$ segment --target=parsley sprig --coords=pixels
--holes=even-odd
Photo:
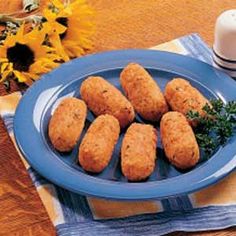
[[[220,99],[210,100],[211,105],[207,104],[203,107],[203,111],[205,111],[206,115],[202,117],[198,112],[191,110],[187,113],[187,118],[192,121],[196,122],[198,125],[194,128],[194,132],[198,143],[200,147],[208,157],[221,145],[224,145],[228,140],[235,132],[236,124],[236,101],[231,101],[225,104]]]

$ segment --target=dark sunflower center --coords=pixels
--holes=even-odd
[[[56,19],[57,22],[66,27],[68,27],[68,18],[64,17],[60,17]],[[66,35],[67,29],[64,33],[60,34],[60,39],[64,39]]]
[[[26,45],[18,43],[16,43],[15,46],[11,47],[7,49],[7,57],[9,61],[13,63],[13,67],[15,70],[22,71],[28,71],[31,64],[32,65],[34,62],[34,52]]]

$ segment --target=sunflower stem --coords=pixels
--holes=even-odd
[[[21,19],[20,18],[16,18],[11,16],[7,14],[0,14],[0,23],[5,23],[10,22],[18,24],[21,23]]]
[[[11,16],[18,15],[24,13],[24,11],[22,10],[18,11],[17,11],[9,13],[8,13],[3,14],[7,16]]]
[[[23,22],[28,23],[32,23],[36,24],[41,22],[42,18],[42,16],[32,15],[25,17],[21,18],[13,17],[7,14],[0,14],[0,23],[4,23],[11,22],[17,24],[22,24]]]

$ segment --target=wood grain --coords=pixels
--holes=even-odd
[[[38,227],[39,232],[45,232],[46,228],[49,236],[55,234],[54,228],[51,223],[39,197],[24,167],[19,158],[17,153],[12,144],[5,130],[2,120],[0,122],[0,165],[1,169],[0,174],[0,236],[13,235],[43,235],[41,234],[32,234],[32,232],[36,232]]]
[[[208,44],[212,45],[213,41],[214,23],[217,17],[222,11],[232,8],[236,8],[236,2],[231,0],[129,0],[90,0],[89,2],[94,9],[96,13],[95,19],[97,31],[94,37],[94,49],[90,52],[95,52],[125,48],[147,48],[183,35],[194,32],[199,33]],[[9,138],[2,122],[0,122],[0,165],[1,169],[0,174],[0,236],[6,236],[10,235],[25,236],[31,235],[36,236],[55,235],[55,231],[29,177],[22,164]],[[0,0],[0,13],[6,13],[15,12],[21,8],[21,0]],[[217,236],[236,235],[236,229],[232,228],[219,231],[192,233],[185,233],[181,232],[170,235],[197,235],[206,236],[213,235]],[[22,89],[13,82],[11,92]],[[6,94],[4,87],[0,84],[0,95]],[[41,5],[45,4],[47,0],[41,0]]]

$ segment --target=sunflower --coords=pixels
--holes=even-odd
[[[49,5],[43,10],[43,15],[47,21],[43,25],[50,33],[48,34],[50,43],[56,48],[58,55],[59,53],[66,62],[70,58],[78,57],[84,54],[86,50],[91,49],[92,45],[90,38],[93,32],[93,25],[90,20],[91,19],[92,11],[89,7],[84,0],[74,0],[73,2],[65,4],[60,0],[51,0]]]
[[[24,82],[28,84],[32,84],[32,80],[36,80],[42,74],[48,72],[59,65],[55,60],[60,60],[61,58],[55,54],[55,50],[42,44],[45,38],[46,32],[37,28],[25,34],[25,27],[23,23],[18,30],[16,34],[8,34],[2,45],[0,45],[0,71],[1,73],[0,82],[5,81],[8,77],[12,77],[16,78],[20,82]]]

